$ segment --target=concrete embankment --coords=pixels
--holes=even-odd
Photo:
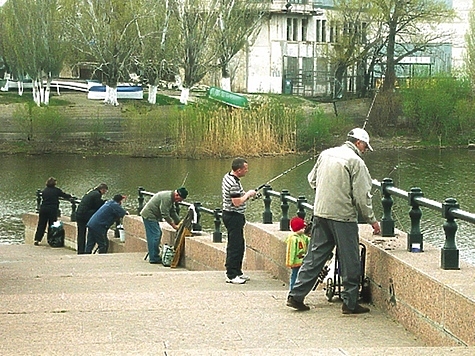
[[[475,353],[473,325],[473,267],[462,263],[460,271],[444,271],[439,268],[440,251],[428,248],[425,253],[413,254],[404,251],[404,237],[373,240],[369,226],[360,225],[360,234],[367,248],[367,275],[370,279],[373,302],[370,315],[341,316],[341,303],[337,301],[328,302],[322,290],[310,293],[306,301],[312,308],[308,313],[296,313],[285,306],[288,272],[283,265],[283,239],[288,233],[277,231],[277,224],[267,225],[250,223],[246,226],[247,246],[245,267],[254,279],[243,286],[225,285],[223,270],[225,243],[211,243],[211,236],[193,236],[186,239],[182,268],[174,269],[150,265],[143,260],[145,248],[140,217],[129,216],[125,218],[126,240],[122,247],[132,246],[138,252],[103,255],[77,256],[71,251],[42,246],[35,248],[29,244],[35,225],[35,213],[24,216],[27,246],[2,246],[2,275],[9,287],[1,287],[2,296],[7,302],[2,312],[2,319],[21,330],[46,327],[49,331],[59,327],[60,320],[70,326],[66,344],[82,343],[101,352],[121,353],[115,345],[133,353],[147,353],[147,349],[168,354],[295,354],[306,353],[323,355],[440,354],[468,355]],[[45,346],[47,341],[34,334],[35,347]],[[51,351],[60,344],[59,338],[49,346]],[[65,222],[66,229],[74,229],[75,224]],[[56,325],[46,325],[47,321],[40,321],[40,315]],[[112,244],[120,244],[117,239],[111,236]],[[151,330],[159,327],[160,331],[153,335]],[[2,339],[9,340],[14,336],[9,334]],[[67,346],[65,350],[72,350],[74,346]],[[34,317],[26,323],[31,313]],[[191,272],[183,268],[198,270]],[[106,340],[103,347],[100,340]]]

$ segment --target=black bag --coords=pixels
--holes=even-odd
[[[63,247],[64,245],[65,233],[62,221],[58,221],[48,228],[47,240],[48,244],[52,247]]]

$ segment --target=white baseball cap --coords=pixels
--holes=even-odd
[[[372,151],[374,151],[373,150],[369,142],[370,142],[370,139],[368,133],[363,129],[359,128],[355,128],[349,132],[347,136],[350,137],[360,140],[366,143],[369,150]]]

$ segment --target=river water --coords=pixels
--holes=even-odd
[[[20,216],[26,212],[34,212],[36,205],[36,189],[43,189],[46,179],[50,176],[57,177],[59,188],[80,198],[87,190],[101,182],[107,183],[110,189],[105,198],[111,198],[114,194],[121,193],[129,196],[124,206],[133,214],[137,213],[138,186],[152,192],[180,187],[183,181],[190,192],[187,202],[200,202],[209,209],[221,208],[221,181],[223,174],[230,169],[230,159],[207,159],[193,160],[169,158],[136,158],[113,156],[84,157],[77,155],[51,155],[33,156],[13,155],[0,157],[0,190],[2,194],[0,201],[0,243],[23,243],[23,225]],[[421,187],[425,197],[441,202],[448,197],[456,198],[463,210],[475,212],[475,185],[472,177],[475,167],[475,151],[464,149],[425,149],[415,150],[399,149],[395,150],[380,150],[366,154],[365,160],[374,179],[381,180],[386,177],[392,177],[396,186],[407,191],[412,187]],[[245,190],[257,187],[308,158],[310,156],[294,155],[296,156],[256,158],[249,159],[250,173],[242,180]],[[305,178],[313,165],[313,159],[272,182],[273,190],[280,191],[285,188],[294,196],[305,196],[309,202],[313,203],[313,194]],[[422,208],[423,214],[421,226],[425,241],[441,247],[444,241],[443,220],[438,213]],[[460,220],[456,240],[463,259],[475,264],[475,227]],[[410,226],[408,202],[395,197],[394,214],[397,228],[408,231]],[[258,221],[262,219],[263,205],[262,200],[250,201],[247,217],[249,221]],[[381,217],[381,194],[375,189],[373,201],[378,218]],[[203,225],[205,229],[213,229],[212,217],[203,214]],[[279,219],[279,201],[272,203],[275,222]],[[70,203],[60,203],[63,214],[70,215]],[[295,214],[295,209],[291,208],[288,214]]]

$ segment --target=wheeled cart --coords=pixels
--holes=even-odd
[[[333,276],[326,279],[326,284],[324,288],[326,298],[331,302],[336,295],[341,299],[341,277],[339,271],[338,249],[336,249],[334,263],[334,267]],[[370,302],[369,283],[369,279],[365,275],[366,246],[360,242],[360,254],[361,274],[359,296],[362,301],[366,302]],[[330,271],[329,265],[325,265],[319,275],[315,286],[313,290],[315,290],[319,284],[324,282],[325,279]],[[332,256],[328,259],[331,260]]]

